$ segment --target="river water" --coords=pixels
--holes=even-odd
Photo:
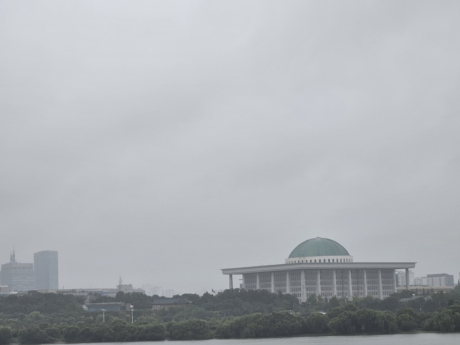
[[[426,333],[419,333],[417,334],[376,335],[370,336],[319,336],[315,337],[311,336],[302,337],[280,338],[256,339],[242,339],[219,340],[215,339],[199,341],[171,341],[172,345],[263,345],[281,345],[285,344],[300,345],[310,345],[325,344],[329,345],[338,344],[344,344],[351,345],[355,344],[362,345],[450,345],[460,345],[460,333],[450,334]],[[147,342],[135,342],[123,344],[141,345],[145,345]],[[163,343],[161,342],[149,342],[153,345]],[[101,345],[101,343],[96,344],[83,344],[86,345]],[[112,343],[118,345],[121,343]]]

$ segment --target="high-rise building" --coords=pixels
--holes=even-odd
[[[15,255],[14,250],[10,257],[10,262],[5,264],[1,264],[1,273],[0,275],[1,285],[7,286],[13,291],[27,291],[36,289],[34,268],[32,263],[20,263],[16,262]]]
[[[406,275],[405,271],[397,271],[396,274],[396,278],[397,286],[405,286],[406,284]],[[409,270],[409,285],[416,285],[415,282],[414,272],[411,270]]]
[[[454,286],[454,279],[453,275],[451,275],[444,273],[440,273],[442,274],[428,274],[427,277],[427,281],[429,286],[437,287],[438,285],[439,287],[446,286]]]
[[[35,277],[36,283],[36,288],[39,290],[58,290],[58,251],[52,251],[48,250],[44,251],[38,252],[34,254]]]

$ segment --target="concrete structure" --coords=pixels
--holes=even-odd
[[[443,273],[439,274],[428,274],[427,277],[416,277],[414,280],[414,284],[412,284],[416,286],[427,287],[454,287],[454,279],[453,275],[445,274],[447,273]]]
[[[91,294],[96,294],[107,297],[116,297],[117,292],[118,294],[118,289],[112,288],[80,288],[76,289],[58,289],[55,293],[67,295],[66,294],[75,296],[80,297],[85,297]]]
[[[404,271],[397,271],[396,274],[397,281],[396,282],[398,287],[401,286],[405,286],[406,284],[406,272]],[[411,270],[409,270],[409,285],[415,285],[415,281],[414,272]]]
[[[455,288],[451,286],[436,287],[420,286],[410,286],[408,291],[413,291],[416,295],[420,293],[423,294],[425,291],[425,293],[429,293],[446,292],[450,292]],[[397,289],[399,293],[407,289],[404,287],[398,287]]]
[[[191,303],[190,301],[185,298],[180,297],[172,298],[167,298],[162,297],[158,298],[154,298],[153,301],[152,309],[156,309],[175,308],[184,308],[190,305]]]
[[[440,273],[442,274],[428,274],[427,277],[427,285],[433,287],[454,286],[454,279],[453,275],[451,275],[444,273]]]
[[[414,280],[414,286],[428,286],[427,283],[428,285],[427,281],[427,277],[415,277]]]
[[[118,292],[129,293],[145,293],[145,290],[141,289],[135,289],[132,284],[123,284],[122,278],[120,276],[119,278],[119,283],[117,286],[117,288]]]
[[[364,297],[369,295],[378,298],[383,299],[396,291],[396,284],[395,269],[406,269],[406,278],[409,278],[408,270],[415,267],[415,262],[353,262],[353,258],[343,246],[332,240],[318,237],[299,244],[291,253],[285,264],[222,269],[222,273],[229,276],[229,288],[233,289],[233,275],[242,275],[242,288],[257,290],[264,289],[273,293],[277,292],[295,295],[301,302],[305,302],[309,296],[316,295],[330,298],[334,296],[350,298],[354,296]],[[409,288],[409,279],[406,279],[406,288]]]
[[[28,291],[36,289],[34,268],[32,263],[20,263],[16,262],[15,255],[14,250],[10,257],[10,262],[5,264],[1,264],[1,271],[0,275],[1,285],[7,286],[13,291]]]
[[[86,303],[83,307],[84,310],[90,312],[114,311],[130,310],[129,305],[129,303],[119,302],[115,302],[111,303]]]
[[[0,296],[10,295],[11,293],[11,289],[7,286],[0,286]]]
[[[34,263],[36,286],[37,290],[58,290],[58,251],[44,251],[38,252],[34,254]]]
[[[161,292],[163,292],[163,296],[166,297],[173,297],[175,293],[175,290],[173,289],[165,289]]]

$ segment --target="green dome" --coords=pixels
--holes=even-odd
[[[289,258],[303,257],[320,256],[348,256],[350,255],[344,247],[338,243],[332,240],[324,238],[317,237],[303,242],[296,247],[290,254]]]

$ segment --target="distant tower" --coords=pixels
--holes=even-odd
[[[16,262],[14,248],[13,251],[10,255],[10,262],[5,264],[1,265],[0,279],[1,285],[7,286],[13,291],[28,291],[36,289],[34,268],[32,263],[20,263]]]
[[[38,290],[58,290],[58,251],[48,251],[42,251],[34,254],[35,277],[36,281],[36,285]]]

